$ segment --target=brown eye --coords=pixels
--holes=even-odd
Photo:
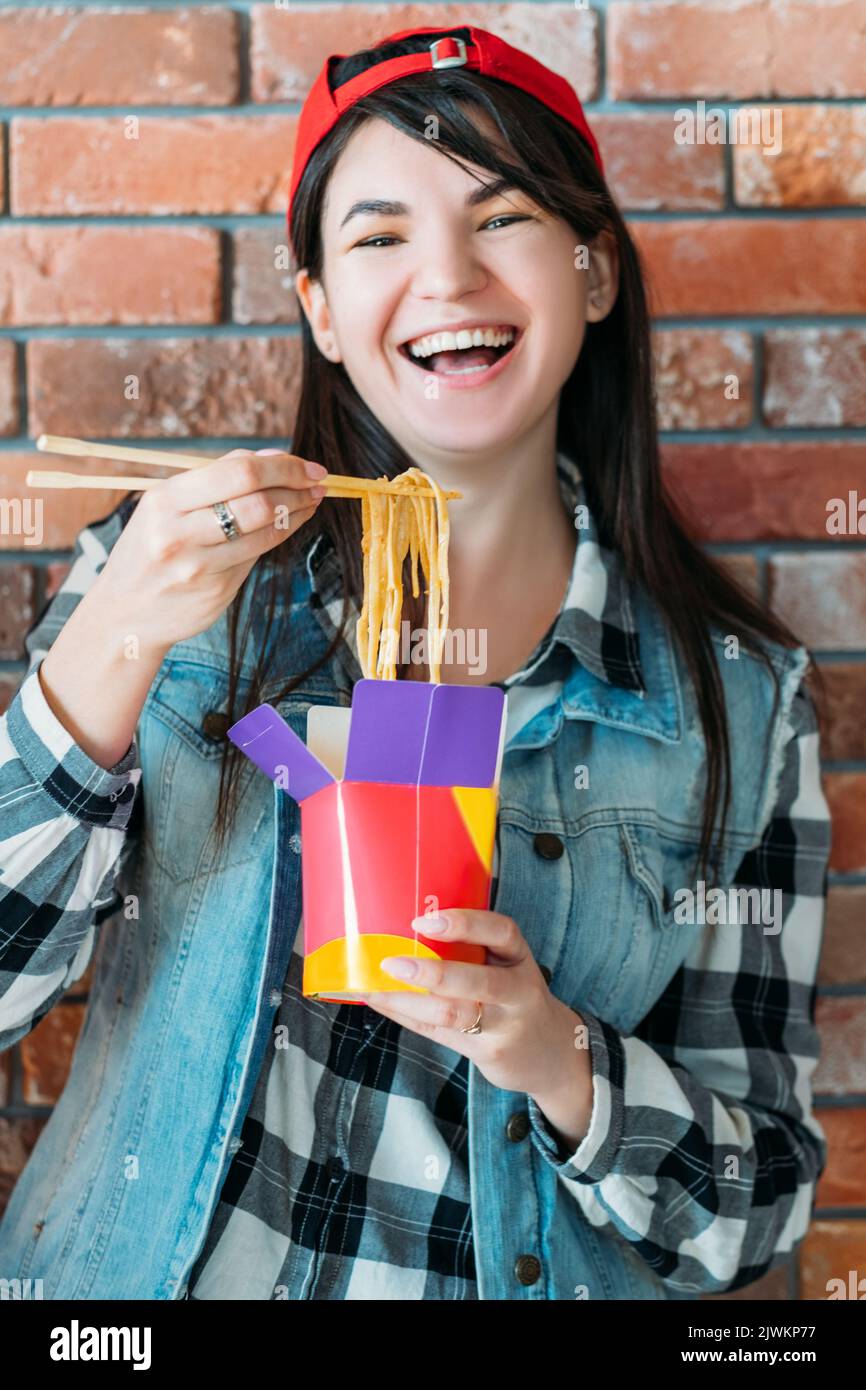
[[[383,234],[357,243],[353,249],[360,247],[374,246],[378,243],[387,242],[396,242],[398,239],[390,235]]]
[[[491,219],[483,226],[488,229],[492,223],[500,222],[509,223],[531,220],[527,215],[506,215],[502,214]]]

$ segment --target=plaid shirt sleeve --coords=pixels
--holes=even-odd
[[[137,499],[125,499],[108,517],[84,529],[78,536],[69,575],[24,640],[30,666],[0,723],[0,1051],[26,1035],[88,966],[98,924],[115,905],[114,882],[131,840],[127,833],[141,772],[135,740],[112,770],[103,769],[78,746],[47,704],[39,679],[39,667],[64,624],[99,574]]]
[[[831,821],[820,783],[817,722],[813,700],[802,683],[793,701],[776,804],[759,843],[746,854],[733,881],[745,887],[778,890],[781,921],[706,926],[668,987],[630,1037],[582,1009],[591,1051],[593,1101],[589,1129],[575,1151],[567,1150],[533,1098],[529,1098],[532,1140],[595,1225],[611,1223],[672,1290],[683,1294],[728,1291],[748,1285],[787,1258],[808,1230],[815,1188],[826,1162],[826,1138],[811,1109],[811,1079],[820,1051],[814,1017],[816,972],[822,937]]]

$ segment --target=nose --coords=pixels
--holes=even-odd
[[[412,277],[411,290],[418,299],[433,299],[444,302],[457,302],[466,295],[484,288],[487,282],[488,274],[473,243],[472,233],[450,228],[438,222],[429,226],[423,237],[418,242],[418,261]]]

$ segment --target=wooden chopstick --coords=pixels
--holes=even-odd
[[[47,471],[31,470],[26,473],[25,482],[28,487],[42,487],[50,489],[79,488],[109,490],[119,490],[127,492],[145,490],[159,485],[164,479],[153,477],[135,477],[128,475],[92,475],[58,471]]]
[[[42,434],[36,439],[36,447],[42,451],[78,456],[96,457],[119,461],[179,469],[199,468],[216,460],[211,456],[199,457],[144,448],[93,443],[75,438]],[[158,484],[165,479],[137,476],[109,475],[89,475],[63,472],[30,470],[26,476],[26,485],[50,488],[95,488],[134,491],[145,490]],[[361,497],[371,493],[405,495],[405,491],[389,482],[336,474],[326,474],[317,484],[325,487],[330,497]],[[447,501],[463,497],[459,491],[451,490],[443,493]],[[415,496],[436,496],[431,488],[414,491]]]
[[[139,447],[133,447],[91,442],[77,438],[42,434],[35,440],[36,448],[43,451],[71,456],[97,457],[111,460],[180,469],[190,469],[204,466],[213,461],[213,457],[189,455]]]

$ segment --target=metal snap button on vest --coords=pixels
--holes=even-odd
[[[228,713],[212,710],[205,714],[202,723],[202,733],[207,737],[214,739],[224,738],[231,723]]]
[[[509,1119],[506,1125],[506,1134],[508,1139],[514,1142],[519,1142],[526,1137],[530,1129],[530,1123],[528,1111],[516,1111]]]
[[[515,1260],[514,1271],[515,1275],[521,1283],[528,1286],[537,1282],[541,1274],[541,1264],[535,1256],[527,1254],[522,1254]]]
[[[543,832],[534,836],[533,845],[537,854],[544,859],[555,860],[562,856],[564,849],[563,841],[554,834]]]

